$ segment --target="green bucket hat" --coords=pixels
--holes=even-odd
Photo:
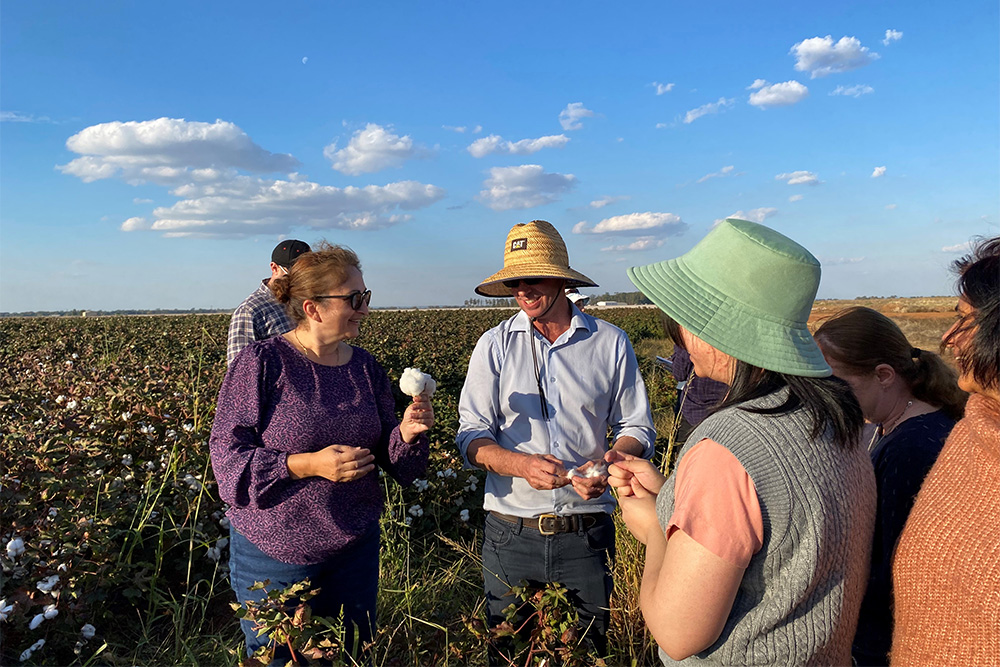
[[[809,377],[826,377],[833,374],[806,325],[819,286],[821,270],[819,261],[807,250],[790,239],[763,225],[738,219],[725,219],[688,252],[678,258],[629,269],[628,276],[639,290],[688,331],[722,352],[754,366],[786,374]]]

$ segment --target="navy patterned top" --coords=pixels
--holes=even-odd
[[[281,336],[250,344],[234,360],[221,387],[210,442],[212,463],[222,499],[232,507],[227,513],[234,527],[267,555],[289,564],[321,563],[376,527],[384,505],[382,485],[375,471],[351,482],[333,482],[317,476],[293,481],[286,464],[288,454],[311,452],[336,444],[368,448],[375,457],[376,465],[405,486],[426,472],[429,439],[422,433],[412,445],[404,442],[400,434],[390,382],[384,370],[367,351],[356,347],[348,364],[333,367],[312,363]]]
[[[936,460],[955,422],[940,410],[906,419],[877,443],[871,452],[877,483],[877,508],[869,584],[862,603],[857,631],[852,652],[860,665],[886,665],[892,638],[892,560],[896,545],[922,483]]]

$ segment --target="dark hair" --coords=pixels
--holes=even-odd
[[[735,368],[729,391],[723,402],[715,408],[715,412],[734,406],[752,413],[777,416],[791,412],[800,407],[806,410],[812,422],[811,437],[818,438],[828,429],[832,430],[834,442],[842,449],[850,449],[858,446],[860,433],[864,420],[861,408],[849,385],[836,377],[810,378],[786,374],[757,367],[735,358]],[[789,397],[780,405],[769,408],[749,408],[741,405],[746,402],[778,391],[783,387],[789,387]],[[661,319],[667,333],[676,346],[684,348],[679,323],[665,315]]]
[[[954,343],[956,336],[971,330],[972,334],[971,344],[962,350],[963,366],[970,371],[977,383],[985,389],[997,390],[1000,386],[1000,237],[980,239],[971,252],[953,263],[952,270],[959,275],[958,286],[960,295],[966,299],[973,309],[947,336],[941,346],[946,347]]]
[[[912,347],[901,330],[891,319],[875,310],[864,307],[853,307],[841,311],[825,321],[814,333],[814,337],[820,344],[826,357],[844,365],[852,375],[872,375],[879,364],[888,364],[901,377],[914,397],[937,407],[954,420],[961,419],[968,395],[957,386],[957,372],[935,353]]]
[[[349,248],[321,241],[314,251],[300,255],[287,274],[270,280],[268,285],[278,302],[284,304],[287,314],[297,323],[305,319],[303,308],[304,301],[319,295],[346,282],[351,266],[361,271],[361,264],[356,254]]]

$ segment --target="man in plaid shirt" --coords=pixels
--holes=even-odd
[[[299,240],[286,240],[278,244],[272,252],[270,267],[272,272],[270,278],[262,280],[260,286],[237,307],[232,316],[228,332],[227,345],[227,366],[231,364],[239,352],[250,343],[290,331],[294,327],[285,312],[284,307],[275,300],[268,286],[269,280],[286,274],[300,255],[311,250],[309,245]]]

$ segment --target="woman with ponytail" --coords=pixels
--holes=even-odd
[[[937,354],[912,347],[898,326],[886,316],[870,308],[854,307],[841,312],[824,322],[814,335],[835,375],[850,384],[870,425],[864,438],[875,469],[878,499],[869,584],[863,601],[852,653],[858,665],[886,665],[892,638],[892,559],[895,546],[922,483],[938,456],[948,435],[963,412],[967,394],[958,387],[957,374]]]

